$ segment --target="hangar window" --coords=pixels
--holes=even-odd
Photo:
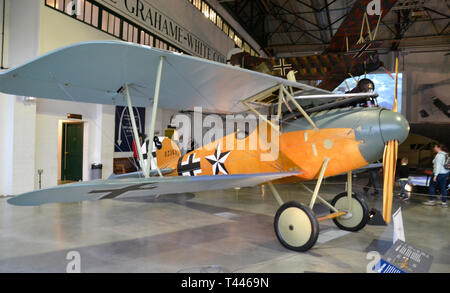
[[[52,7],[58,10],[63,11],[64,11],[64,0],[46,0],[46,3],[47,5]]]
[[[193,0],[192,2],[195,7],[200,10],[201,9],[201,5],[202,1],[200,0]]]
[[[76,17],[80,20],[84,21],[85,13],[85,2],[84,0],[80,0],[77,2],[75,2],[77,7],[75,7],[76,9]]]
[[[122,39],[126,41],[132,42],[136,42],[138,41],[137,38],[138,29],[134,26],[125,21],[123,21],[122,26],[123,26],[122,33]]]
[[[62,11],[66,10],[64,8],[65,4],[64,6],[64,0],[56,0],[56,6],[55,8],[61,11]]]
[[[166,44],[164,41],[163,41],[157,38],[155,38],[155,47],[161,49],[167,50],[168,48],[167,42]]]
[[[190,4],[191,3],[216,25],[227,35],[231,38],[238,47],[243,48],[243,42],[241,37],[237,34],[235,32],[225,21],[215,10],[208,5],[206,1],[196,0],[189,0]],[[247,44],[248,47],[246,51],[249,53],[253,50],[255,56],[260,56],[252,49],[248,43]]]
[[[123,23],[123,27],[122,38],[124,41],[128,41],[128,23],[124,21]]]
[[[224,33],[228,35],[228,31],[229,29],[228,24],[224,22],[223,25],[223,29],[222,29]]]
[[[209,16],[209,18],[215,25],[216,21],[216,12],[214,10],[210,9]]]
[[[152,36],[148,34],[147,33],[148,37],[148,42],[146,39],[146,42],[148,46],[153,46],[154,39],[153,36]]]
[[[117,17],[115,17],[114,22],[114,34],[116,37],[120,37],[120,19]]]
[[[139,35],[138,31],[138,28],[134,27],[133,28],[133,42],[136,43],[138,42],[138,33]]]
[[[217,14],[216,20],[217,20],[216,24],[219,29],[222,29],[222,22],[223,24],[222,18],[218,15]]]
[[[59,11],[77,20],[87,24],[125,41],[146,45],[166,50],[183,53],[182,51],[174,47],[163,41],[158,39],[145,29],[131,23],[125,18],[119,15],[105,7],[99,4],[97,4],[92,0],[79,0],[71,2],[80,5],[77,7],[72,7],[75,9],[65,9],[65,5],[69,4],[71,0],[46,0],[45,3],[46,6]],[[202,1],[198,1],[201,7]]]
[[[132,42],[136,42],[138,40],[136,39],[135,41],[134,36],[134,26],[129,24],[128,27],[128,41]]]
[[[204,2],[202,2],[202,13],[206,16],[204,17],[209,18],[209,5]]]
[[[90,2],[86,2],[85,5],[85,12],[84,10],[85,15],[84,20],[86,23],[91,24],[92,16],[92,4]]]
[[[238,37],[240,36],[236,35],[234,37],[234,41],[237,46],[241,48],[242,48],[242,39]]]
[[[91,24],[96,27],[98,27],[99,17],[99,7],[93,4],[92,7],[92,11]]]
[[[93,26],[98,27],[99,13],[99,7],[90,1],[86,0],[79,0],[74,2],[73,11],[68,4],[70,3],[69,0],[46,0],[46,5],[56,9],[63,12],[68,15]]]
[[[102,24],[101,28],[103,31],[107,31],[108,25],[108,13],[105,11],[103,11],[102,14]]]
[[[164,41],[157,39],[156,40],[156,45],[155,47],[160,49],[167,50],[168,48],[167,42],[166,44]]]
[[[113,34],[114,34],[114,25],[115,17],[112,15],[108,13],[107,12],[108,18],[108,30],[107,28],[108,33]]]
[[[246,43],[245,42],[243,48],[245,52],[250,53],[251,53],[251,51],[250,46]]]
[[[234,30],[231,28],[229,28],[229,32],[228,33],[229,37],[233,40],[234,38],[234,34],[235,36]]]
[[[146,32],[142,30],[141,29],[140,43],[143,45],[149,46],[153,46],[153,36],[152,36]]]

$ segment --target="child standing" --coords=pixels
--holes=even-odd
[[[405,157],[401,159],[401,166],[399,166],[398,171],[399,180],[401,184],[401,189],[400,198],[405,201],[409,200],[405,187],[408,182],[409,178],[409,174],[408,159]]]

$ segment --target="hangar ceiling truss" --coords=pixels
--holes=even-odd
[[[303,52],[321,52],[330,46],[333,42],[333,37],[346,18],[352,11],[352,7],[357,4],[357,0],[218,0],[252,36],[270,56],[285,56]],[[431,40],[443,40],[450,43],[450,0],[380,0],[396,4],[381,21],[377,39],[384,41],[384,47],[393,49],[397,49],[404,40],[408,45],[422,45]],[[353,27],[345,28],[352,31],[360,29],[361,23],[354,23]]]

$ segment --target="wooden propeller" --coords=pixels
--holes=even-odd
[[[390,223],[391,219],[392,210],[393,194],[395,179],[395,174],[397,157],[398,153],[398,140],[391,140],[386,143],[383,156],[383,218],[386,223]],[[392,112],[398,112],[398,100],[397,96],[398,76],[398,58],[397,56],[395,66],[395,90],[393,107]]]

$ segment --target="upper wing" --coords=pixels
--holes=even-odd
[[[112,41],[97,41],[73,45],[51,52],[23,65],[0,74],[0,91],[8,94],[103,104],[126,105],[126,100],[119,92],[125,84],[129,84],[133,105],[145,107],[152,104],[158,65],[161,57],[164,56],[160,93],[159,106],[168,109],[192,109],[196,106],[201,106],[207,110],[220,113],[229,112],[239,112],[247,109],[239,101],[281,84],[299,89],[311,94],[328,93],[330,92],[303,84],[236,67],[199,58],[124,42]]]
[[[286,173],[269,173],[228,175],[202,176],[158,177],[145,179],[140,178],[101,180],[63,185],[52,188],[35,191],[16,196],[8,200],[9,204],[21,206],[33,206],[50,203],[78,202],[88,200],[109,199],[142,196],[171,194],[212,190],[226,189],[238,187],[244,187],[257,185],[266,182],[300,174],[297,172],[290,172]]]

